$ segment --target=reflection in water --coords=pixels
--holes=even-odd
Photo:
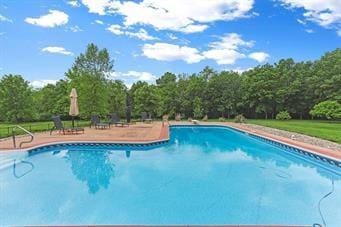
[[[129,158],[130,158],[131,153],[132,152],[127,150],[126,153],[126,157]]]
[[[318,210],[321,217],[322,221],[325,227],[326,225],[327,227],[326,221],[322,213],[321,208],[321,202],[326,198],[331,195],[334,191],[334,180],[332,180],[332,187],[331,191],[326,194],[319,200],[318,205]]]
[[[110,161],[108,152],[100,151],[68,151],[67,155],[67,159],[71,162],[71,166],[72,172],[80,181],[86,182],[90,193],[95,194],[101,187],[108,188],[111,178],[114,177],[114,164]]]
[[[18,174],[17,165],[16,159],[14,159],[13,168],[13,174],[15,178],[20,178],[26,175],[32,171],[33,171],[34,167],[33,163],[28,161],[20,160],[21,161],[17,164],[21,164],[29,168],[24,168],[24,171],[22,173]]]
[[[237,150],[245,151],[247,156],[251,157],[254,161],[267,162],[273,163],[276,168],[290,169],[294,164],[306,168],[313,168],[323,177],[333,180],[341,180],[341,173],[339,168],[328,164],[317,164],[320,162],[311,157],[282,149],[268,143],[237,133],[227,129],[205,128],[202,129],[198,128],[184,129],[186,128],[172,128],[171,135],[171,140],[167,146],[176,150],[180,147],[191,146],[195,149],[200,150],[206,153],[210,153],[216,151],[225,153],[226,152]],[[281,178],[287,178],[292,177],[285,173],[283,173],[276,171],[275,175]],[[189,129],[191,133],[187,133]]]

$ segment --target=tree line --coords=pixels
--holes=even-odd
[[[99,49],[95,44],[89,44],[84,52],[76,58],[73,65],[65,74],[65,78],[59,81],[54,85],[50,84],[40,89],[33,89],[21,75],[6,74],[0,79],[0,121],[14,122],[44,120],[50,120],[52,115],[60,115],[67,119],[69,107],[69,94],[72,87],[77,88],[79,99],[80,117],[88,120],[91,114],[98,114],[102,116],[115,112],[124,117],[127,113],[131,113],[133,117],[138,117],[141,112],[148,112],[154,117],[160,117],[167,113],[171,118],[178,114],[188,117],[201,118],[206,115],[210,118],[216,118],[220,117],[229,118],[241,114],[248,118],[275,118],[276,114],[285,112],[294,118],[306,119],[313,116],[337,119],[341,117],[341,48],[325,53],[320,59],[313,61],[296,62],[292,59],[283,59],[276,63],[261,65],[240,74],[232,71],[216,71],[208,66],[198,73],[177,75],[168,71],[155,81],[155,85],[140,81],[134,83],[129,89],[122,81],[109,79],[114,65],[107,49]],[[324,113],[329,111],[329,115]]]

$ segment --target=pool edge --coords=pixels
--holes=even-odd
[[[339,168],[341,168],[341,160],[336,157],[330,156],[326,154],[303,147],[298,146],[294,144],[290,144],[290,143],[273,138],[247,130],[232,126],[233,125],[219,124],[210,123],[198,124],[187,124],[175,123],[170,126],[170,128],[173,127],[215,127],[228,128],[251,136],[256,139],[265,140],[265,142],[276,145],[280,145],[278,147],[292,151],[299,154],[307,155],[320,161],[326,162]]]

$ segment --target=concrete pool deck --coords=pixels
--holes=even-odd
[[[92,142],[115,143],[115,142],[119,143],[146,143],[158,141],[164,141],[169,139],[169,128],[167,123],[163,124],[160,122],[154,122],[150,124],[142,123],[133,124],[128,127],[111,127],[110,129],[98,130],[91,128],[85,128],[84,134],[68,134],[66,135],[60,134],[55,130],[51,136],[49,132],[35,133],[35,138],[32,143],[24,144],[21,150],[25,151],[25,150],[50,144],[68,142],[86,142],[90,143]],[[305,149],[314,153],[340,161],[341,159],[341,152],[334,150],[298,141],[294,139],[291,139],[269,133],[261,130],[251,129],[242,124],[227,122],[200,122],[199,125],[206,125],[227,126],[252,134],[263,137],[296,147]],[[0,140],[0,151],[4,151],[15,150],[13,146],[13,140],[10,138]],[[187,122],[179,122],[171,121],[169,125],[193,125],[193,123]],[[17,141],[17,145],[22,141],[27,140],[27,137],[20,137]]]
[[[113,126],[107,129],[97,129],[85,127],[84,134],[81,131],[77,134],[65,134],[67,135],[59,134],[57,130],[53,132],[51,136],[49,132],[34,133],[34,137],[35,136],[34,140],[30,143],[23,144],[22,149],[20,149],[24,151],[32,148],[56,143],[60,143],[67,142],[67,143],[78,142],[90,143],[92,142],[113,143],[117,142],[138,143],[146,143],[150,142],[168,140],[169,134],[168,125],[163,126],[161,122],[154,122],[149,124],[147,123],[138,123],[127,126],[122,127],[118,126],[117,127]],[[4,139],[0,140],[0,151],[18,150],[13,148],[13,141],[11,137]],[[29,137],[21,136],[17,138],[17,145],[19,145],[21,141],[25,141]]]

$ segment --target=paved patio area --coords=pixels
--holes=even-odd
[[[53,132],[51,136],[49,132],[35,133],[35,137],[32,143],[27,144],[23,144],[22,148],[25,149],[46,144],[52,143],[71,142],[75,141],[80,142],[145,142],[151,142],[151,141],[168,139],[168,124],[164,128],[161,122],[155,122],[150,124],[144,123],[138,123],[131,125],[122,127],[118,126],[118,127],[113,126],[109,129],[103,129],[85,128],[84,134],[80,133],[76,134],[65,134],[67,135],[59,134],[57,130]],[[14,149],[12,137],[6,139],[0,140],[0,150],[10,150]],[[29,139],[26,135],[25,137],[17,137],[17,146],[22,141]]]

